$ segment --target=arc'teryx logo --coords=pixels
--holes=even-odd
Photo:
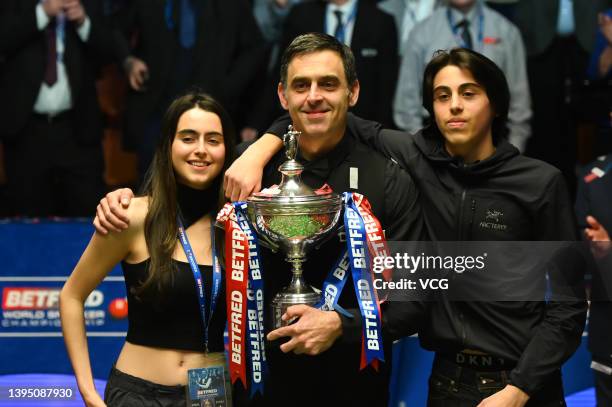
[[[500,210],[490,209],[486,211],[485,219],[479,223],[479,226],[484,229],[492,230],[503,231],[507,230],[508,226],[503,223],[503,219],[504,213]]]

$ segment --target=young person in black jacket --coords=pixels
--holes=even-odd
[[[410,172],[418,187],[427,228],[432,239],[441,241],[574,241],[577,237],[572,209],[561,173],[550,165],[523,156],[505,139],[509,97],[508,85],[503,73],[493,62],[478,53],[463,48],[437,54],[427,66],[423,83],[423,104],[434,120],[431,125],[414,135],[382,129],[380,125],[349,115],[348,128],[368,143],[394,159]],[[456,302],[443,296],[429,307],[428,316],[419,331],[422,347],[437,352],[430,381],[429,406],[564,406],[560,368],[579,346],[586,315],[586,303],[582,298],[582,275],[574,268],[565,273],[570,301],[506,302]],[[233,196],[248,195],[258,184],[232,177],[235,168],[228,171]],[[401,333],[403,324],[408,334],[412,324],[389,313],[383,317],[387,332]],[[285,117],[273,125],[269,132],[277,134],[287,126]],[[278,146],[279,142],[265,135],[258,148]],[[247,151],[239,163],[244,174],[247,160],[253,160]],[[495,222],[486,221],[492,212],[502,214]],[[259,170],[250,170],[254,178]]]

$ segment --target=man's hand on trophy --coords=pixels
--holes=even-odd
[[[101,200],[96,209],[96,216],[93,222],[97,232],[106,235],[109,230],[119,232],[125,229],[129,226],[129,219],[127,215],[127,209],[134,195],[131,189],[127,188],[122,188],[109,193]]]
[[[284,353],[293,352],[297,354],[317,355],[329,349],[337,338],[342,334],[342,326],[340,316],[334,311],[324,311],[305,305],[295,305],[288,308],[286,313],[282,317],[283,321],[287,321],[298,318],[296,322],[290,325],[279,328],[269,333],[267,339],[271,341],[284,337],[292,337],[289,341],[281,345],[280,348]]]

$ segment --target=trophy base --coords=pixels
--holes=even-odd
[[[304,292],[299,293],[281,292],[276,295],[271,304],[272,312],[272,327],[275,329],[288,325],[294,322],[294,319],[286,321],[281,320],[282,315],[286,312],[287,308],[293,305],[303,304],[313,306],[321,299],[321,291],[311,287],[307,287],[311,289]]]

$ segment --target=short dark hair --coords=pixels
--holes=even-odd
[[[354,56],[350,48],[344,44],[338,41],[335,37],[322,33],[307,33],[296,37],[285,50],[281,58],[280,79],[285,89],[287,85],[287,73],[289,64],[296,56],[328,50],[335,52],[339,55],[342,61],[346,78],[349,86],[351,86],[358,80],[357,75]]]
[[[484,88],[495,115],[492,126],[494,142],[500,137],[505,137],[508,133],[507,124],[510,100],[509,87],[504,73],[493,61],[481,54],[466,48],[456,48],[449,51],[441,50],[436,52],[434,56],[425,69],[422,88],[423,106],[429,113],[432,120],[430,128],[438,131],[434,118],[433,102],[434,80],[437,73],[445,67],[451,65],[469,71],[479,85]]]

